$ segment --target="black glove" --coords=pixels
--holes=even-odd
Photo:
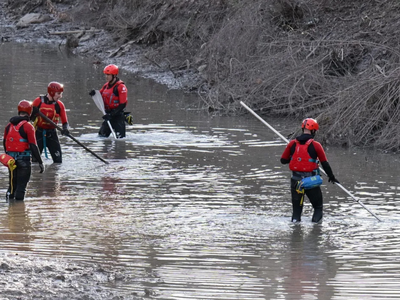
[[[69,133],[68,128],[68,124],[67,122],[63,124],[62,123],[62,128],[61,133],[63,136],[67,135],[68,137]]]
[[[90,91],[89,94],[90,96],[94,96],[96,93],[94,89]]]
[[[39,113],[39,108],[37,106],[33,106],[32,109],[32,114],[30,115],[35,116]]]
[[[339,183],[340,185],[340,182],[334,177],[336,176],[332,176],[331,178],[330,176],[328,182],[332,182],[332,184]]]
[[[45,166],[43,164],[39,164],[40,172],[38,173],[43,173],[45,169]]]
[[[107,121],[111,120],[112,118],[111,114],[107,113],[108,114],[105,114],[102,118]]]

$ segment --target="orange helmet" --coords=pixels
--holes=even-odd
[[[303,120],[301,127],[303,129],[307,129],[311,131],[315,130],[316,132],[319,128],[319,126],[316,120],[311,118],[307,118]]]
[[[60,93],[64,91],[63,85],[57,82],[53,81],[48,84],[48,88],[47,89],[48,93],[51,97],[55,97],[54,96],[56,92],[60,92]]]
[[[107,75],[118,75],[118,70],[119,72],[118,66],[117,66],[113,64],[109,64],[111,65],[107,65],[104,69],[103,73]]]
[[[29,101],[25,100],[21,100],[18,105],[18,112],[24,112],[28,113],[29,117],[32,113],[32,105]]]

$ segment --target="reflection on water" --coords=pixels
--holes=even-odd
[[[400,184],[398,179],[399,157],[362,151],[327,148],[327,154],[337,178],[370,209],[385,221],[380,223],[336,186],[323,184],[325,221],[319,225],[311,224],[311,205],[306,201],[303,222],[298,225],[289,224],[291,211],[288,169],[278,162],[285,145],[259,121],[249,116],[232,118],[214,117],[195,112],[196,98],[126,74],[120,75],[130,90],[128,109],[133,113],[136,125],[127,128],[127,138],[123,140],[100,139],[96,136],[102,117],[86,92],[104,82],[102,74],[89,63],[78,58],[65,58],[58,51],[8,44],[0,49],[4,59],[0,61],[6,80],[0,81],[4,110],[0,111],[4,127],[21,98],[33,99],[43,91],[51,79],[66,83],[64,97],[72,128],[70,133],[111,164],[105,164],[71,140],[61,136],[65,162],[58,166],[45,159],[46,172],[40,175],[35,164],[25,202],[0,205],[1,251],[105,264],[121,270],[132,278],[131,282],[114,284],[111,288],[134,290],[145,287],[151,288],[160,299],[395,299],[400,297],[399,276],[399,216]],[[7,169],[0,168],[0,193],[5,194],[7,183]],[[284,119],[275,127],[285,135],[295,128]],[[62,70],[58,73],[34,72],[35,76],[26,76],[37,69]],[[16,92],[16,83],[22,80],[27,87]]]

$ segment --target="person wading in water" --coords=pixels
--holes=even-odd
[[[62,163],[62,152],[55,126],[47,121],[39,115],[39,111],[46,116],[56,124],[61,120],[62,126],[61,135],[69,135],[68,126],[68,121],[66,111],[64,104],[61,100],[63,91],[64,91],[63,85],[57,82],[50,82],[47,89],[48,93],[46,95],[37,97],[32,103],[33,107],[32,118],[34,121],[34,125],[36,129],[36,137],[40,153],[44,150],[47,158],[47,154],[46,147],[49,151],[54,163]]]
[[[292,222],[300,222],[303,208],[304,193],[308,197],[314,209],[312,218],[312,222],[317,223],[321,221],[323,214],[323,196],[319,185],[308,189],[303,189],[299,188],[299,184],[303,179],[319,175],[319,166],[318,161],[320,162],[331,183],[340,183],[335,177],[328,161],[322,145],[313,139],[319,127],[317,121],[311,118],[307,118],[301,123],[302,134],[289,142],[286,147],[280,159],[282,164],[289,164],[289,168],[292,172],[291,183],[291,194],[293,211],[292,216]]]
[[[112,133],[107,121],[109,121],[118,138],[124,138],[126,135],[126,129],[125,122],[131,123],[132,122],[127,120],[124,111],[127,104],[128,96],[128,91],[123,81],[122,81],[117,77],[119,70],[116,65],[110,64],[104,68],[103,72],[106,76],[107,81],[100,90],[100,93],[103,99],[106,114],[102,117],[104,120],[100,128],[99,133],[99,137],[107,137]],[[95,90],[91,90],[89,94],[92,98],[95,94]]]
[[[35,130],[33,126],[29,121],[32,110],[31,103],[26,100],[21,100],[18,105],[18,116],[15,116],[10,119],[10,123],[5,128],[3,140],[3,145],[7,155],[0,155],[0,159],[4,165],[8,165],[9,169],[9,187],[7,191],[6,198],[8,200],[24,200],[27,186],[31,176],[31,156],[33,156],[39,164],[40,169],[40,173],[43,173],[45,168],[38,149],[35,134]]]

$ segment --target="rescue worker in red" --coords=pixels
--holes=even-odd
[[[126,137],[125,114],[125,110],[127,103],[128,92],[124,82],[117,77],[119,70],[118,66],[111,64],[105,67],[103,71],[107,81],[100,90],[103,100],[106,114],[102,117],[104,120],[99,131],[99,136],[103,137],[107,137],[112,133],[107,121],[109,121],[118,139]],[[89,92],[90,97],[95,95],[95,90]]]
[[[303,208],[303,202],[304,194],[300,194],[296,187],[298,182],[304,178],[313,176],[319,174],[319,162],[320,162],[329,179],[329,182],[336,183],[340,183],[336,179],[333,173],[323,148],[321,144],[314,140],[315,133],[320,128],[316,120],[311,118],[304,119],[301,126],[302,130],[302,134],[289,142],[284,151],[281,157],[281,164],[289,164],[289,168],[292,172],[291,183],[291,194],[293,211],[292,216],[292,222],[300,222]],[[314,212],[312,218],[312,222],[318,223],[322,219],[323,213],[323,198],[320,186],[318,186],[310,189],[304,190],[314,209]]]
[[[64,104],[61,100],[64,89],[63,85],[54,81],[48,84],[47,93],[46,95],[42,95],[36,98],[33,102],[33,114],[34,126],[36,130],[36,140],[41,154],[44,149],[46,158],[47,158],[47,148],[49,151],[54,163],[62,163],[62,153],[60,144],[56,129],[54,125],[49,123],[40,116],[39,111],[46,116],[56,124],[61,122],[62,126],[62,135],[69,135],[68,126],[68,121],[66,111]]]
[[[43,173],[45,168],[38,149],[35,136],[35,130],[32,124],[29,122],[32,111],[31,103],[26,100],[21,100],[18,105],[18,116],[15,116],[10,119],[10,123],[5,128],[3,140],[3,144],[6,154],[10,155],[15,161],[16,168],[12,170],[9,169],[9,185],[6,197],[9,200],[24,200],[26,190],[31,174],[31,156],[33,156],[39,164],[40,169],[40,173]]]

